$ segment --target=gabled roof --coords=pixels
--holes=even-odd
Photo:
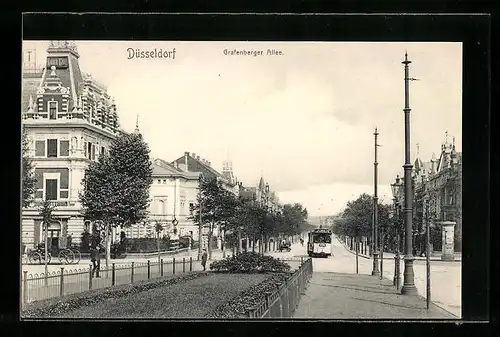
[[[198,179],[200,172],[184,172],[176,168],[162,159],[155,159],[153,162],[153,176],[163,176],[182,177],[188,179]]]
[[[224,178],[222,174],[217,171],[210,166],[197,159],[190,155],[187,156],[190,158],[190,159],[195,161],[205,168],[207,170],[214,174],[216,176],[220,178]],[[185,156],[186,155],[184,155],[174,160],[174,162],[183,161]]]

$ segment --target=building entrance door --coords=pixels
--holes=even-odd
[[[59,244],[60,230],[49,230],[48,233],[48,238],[49,246],[52,248],[58,248],[59,246]]]

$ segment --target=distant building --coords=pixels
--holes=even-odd
[[[433,153],[430,161],[424,162],[417,156],[414,164],[413,175],[415,199],[413,208],[414,212],[415,225],[421,227],[417,229],[422,231],[426,215],[424,205],[424,200],[428,200],[428,209],[438,220],[456,221],[455,232],[455,249],[461,250],[462,218],[462,153],[456,152],[454,138],[450,145],[446,136],[445,142],[441,146],[441,152],[438,159]],[[441,250],[441,232],[437,230],[433,238],[434,250]]]
[[[204,179],[216,179],[222,182],[223,186],[237,196],[239,192],[239,186],[237,180],[232,171],[232,164],[229,162],[224,162],[222,173],[219,172],[213,168],[210,162],[193,153],[185,152],[183,156],[173,161],[172,165],[181,170],[187,172],[202,172]]]
[[[43,199],[54,201],[57,206],[53,216],[60,222],[49,226],[48,232],[50,244],[64,246],[68,233],[74,238],[73,242],[78,243],[85,227],[83,218],[80,213],[82,208],[79,199],[79,193],[82,189],[82,179],[89,163],[98,159],[101,154],[106,153],[113,139],[123,131],[119,129],[118,114],[114,100],[106,92],[106,88],[81,72],[78,60],[80,56],[74,43],[66,41],[51,41],[47,51],[45,66],[40,69],[32,64],[26,53],[24,58],[27,63],[23,69],[22,122],[26,130],[29,143],[29,156],[33,158],[37,182],[34,202],[28,207],[22,210],[22,243],[31,248],[43,240],[41,221],[38,207]]]
[[[183,172],[192,173],[199,175],[201,173],[204,179],[215,179],[221,182],[223,187],[238,197],[239,193],[239,184],[232,170],[232,166],[231,162],[227,161],[223,163],[223,168],[221,173],[214,169],[209,161],[202,158],[194,153],[185,152],[183,156],[171,162],[173,166]],[[220,248],[223,234],[220,228],[218,227],[213,229],[213,236],[217,238],[217,242],[218,248]]]
[[[240,181],[239,192],[240,196],[245,199],[255,201],[259,203],[260,205],[265,206],[272,212],[278,211],[280,208],[279,200],[276,193],[270,190],[269,184],[265,182],[263,177],[261,177],[257,186],[253,187],[245,187]]]

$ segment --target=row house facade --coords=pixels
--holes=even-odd
[[[84,220],[80,215],[81,207],[79,197],[85,170],[90,162],[98,160],[100,155],[106,153],[113,139],[123,131],[119,128],[118,115],[114,101],[106,92],[106,87],[81,72],[79,65],[79,55],[75,44],[67,41],[51,41],[48,49],[45,66],[38,72],[30,70],[23,74],[22,121],[29,144],[28,156],[32,157],[37,181],[34,202],[28,207],[22,210],[22,243],[27,247],[33,247],[43,240],[43,236],[39,208],[40,203],[43,199],[52,201],[57,205],[53,215],[58,222],[48,227],[50,244],[64,247],[68,234],[74,238],[73,242],[79,242],[81,235],[85,228]]]
[[[441,221],[455,221],[456,223],[454,230],[455,249],[461,251],[462,227],[462,154],[456,151],[454,137],[452,142],[448,143],[447,136],[445,141],[441,146],[441,151],[439,157],[436,157],[434,153],[430,161],[424,162],[417,157],[414,164],[413,171],[414,195],[415,195],[413,209],[416,229],[415,227],[415,232],[423,232],[426,219],[433,219]],[[441,229],[430,222],[434,228],[431,232],[431,239],[435,250],[441,250]]]

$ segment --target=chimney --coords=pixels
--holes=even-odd
[[[199,161],[200,160],[200,156],[198,156],[195,158]]]
[[[196,154],[195,153],[191,153],[191,156],[194,158],[196,158]]]
[[[188,160],[189,152],[185,152],[184,161],[184,167],[182,167],[180,168],[184,171],[188,171]]]
[[[211,162],[207,161],[207,165],[210,166],[211,166]]]

